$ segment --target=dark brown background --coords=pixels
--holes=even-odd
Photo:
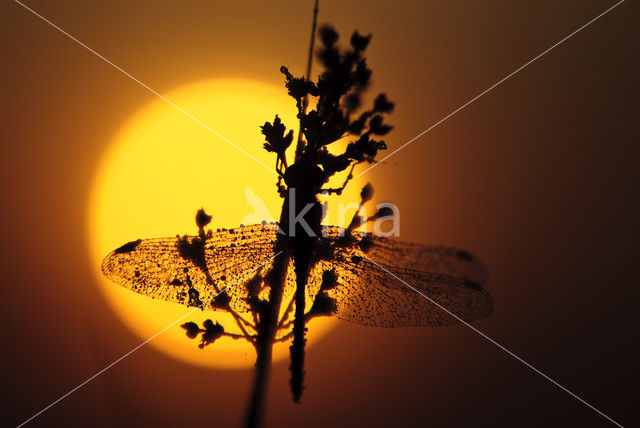
[[[455,245],[472,250],[489,264],[493,278],[487,287],[495,298],[495,313],[475,326],[625,426],[637,423],[637,321],[640,128],[638,118],[638,5],[628,1],[390,159],[369,175],[382,197],[399,204],[403,239]],[[86,228],[89,185],[96,165],[116,129],[153,95],[12,1],[0,5],[2,20],[2,153],[2,271],[2,423],[13,427],[140,343],[104,303],[88,262]],[[343,323],[309,352],[307,389],[301,406],[290,404],[287,364],[274,366],[267,415],[268,426],[388,426],[392,424],[434,426],[608,426],[605,419],[465,327],[379,330]],[[609,7],[612,1],[517,1],[343,2],[322,0],[320,22],[332,22],[345,36],[354,29],[375,34],[369,53],[376,91],[385,90],[397,104],[389,144],[394,149]],[[196,80],[219,77],[245,77],[281,85],[280,64],[299,74],[304,69],[312,0],[301,2],[136,2],[28,1],[31,7],[161,93]],[[31,425],[222,426],[240,424],[252,372],[207,370],[173,360],[146,346],[33,421]]]

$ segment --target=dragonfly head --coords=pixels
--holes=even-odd
[[[325,180],[325,175],[323,170],[313,161],[309,159],[300,159],[286,169],[284,176],[285,184],[290,188],[296,188],[300,192],[315,194],[319,192]]]

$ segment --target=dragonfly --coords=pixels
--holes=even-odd
[[[306,287],[306,316],[311,317],[319,313],[319,302],[331,302],[322,314],[363,325],[381,327],[442,326],[474,321],[490,314],[493,308],[491,296],[482,286],[489,280],[486,267],[469,252],[451,247],[416,244],[333,226],[325,226],[317,252],[317,259],[309,275]],[[240,317],[248,316],[253,310],[251,302],[255,297],[264,298],[269,295],[269,285],[264,279],[265,273],[273,266],[274,249],[280,229],[275,222],[219,230],[204,237],[204,265],[186,256],[181,248],[185,242],[198,242],[200,236],[178,236],[169,238],[141,239],[127,243],[108,254],[102,264],[102,272],[112,281],[132,291],[152,298],[200,308],[209,311],[230,310]],[[283,294],[285,302],[292,297],[296,287],[293,260],[289,260]],[[254,323],[240,321],[249,339],[257,334]],[[287,316],[286,309],[278,323],[284,326]],[[420,292],[448,310],[446,311],[423,297]],[[260,265],[255,275],[246,275]],[[351,244],[344,244],[347,233]],[[284,329],[278,339],[286,336]]]
[[[102,264],[102,272],[114,282],[143,295],[208,311],[227,311],[235,321],[233,328],[206,320],[201,329],[195,322],[182,325],[190,338],[201,337],[201,348],[224,336],[251,341],[256,350],[256,375],[247,415],[247,427],[258,426],[262,411],[273,343],[290,340],[291,376],[290,383],[294,401],[299,402],[303,389],[306,323],[317,316],[333,316],[348,322],[377,327],[442,326],[471,322],[489,315],[493,309],[492,297],[483,287],[488,278],[486,267],[469,252],[450,247],[415,244],[366,233],[361,226],[384,216],[381,210],[366,220],[356,214],[347,228],[323,225],[324,208],[319,195],[341,194],[351,179],[356,165],[374,162],[378,151],[386,149],[386,143],[381,138],[392,130],[383,117],[392,112],[395,105],[382,93],[375,98],[370,109],[360,110],[362,94],[368,86],[371,73],[363,55],[371,37],[354,32],[347,50],[338,49],[338,33],[328,25],[318,31],[323,45],[317,54],[324,69],[317,82],[310,81],[311,54],[309,58],[306,77],[296,77],[283,65],[280,70],[285,77],[288,93],[297,102],[299,129],[294,156],[286,156],[295,134],[277,117],[260,127],[265,138],[264,149],[276,155],[277,191],[283,202],[279,221],[229,229],[205,230],[211,219],[202,209],[196,215],[197,235],[135,240],[125,244],[108,254]],[[358,212],[372,197],[373,187],[368,184],[363,187]],[[342,153],[326,148],[344,138],[350,139]],[[347,173],[340,187],[329,187],[331,178],[343,177]],[[314,50],[316,4],[310,53]],[[310,97],[316,98],[315,107],[308,111]]]

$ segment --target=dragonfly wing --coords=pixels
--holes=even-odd
[[[467,251],[451,247],[427,245],[412,243],[370,235],[367,235],[366,239],[369,246],[366,251],[368,256],[377,263],[396,267],[440,274],[458,278],[465,278],[477,284],[482,285],[488,281],[488,272],[484,264]]]
[[[427,246],[399,242],[381,238],[374,238],[367,245],[336,247],[332,260],[322,262],[326,269],[334,267],[338,276],[337,286],[324,292],[336,303],[335,313],[338,318],[365,325],[388,327],[415,326],[440,326],[472,321],[487,316],[493,309],[492,297],[479,284],[485,281],[487,276],[484,266],[467,253],[451,248]]]
[[[214,309],[211,304],[215,296],[223,290],[229,295],[231,308],[238,312],[249,312],[247,287],[249,283],[261,282],[261,277],[271,266],[270,259],[274,256],[273,249],[276,238],[276,230],[271,226],[253,225],[238,229],[221,230],[205,240],[205,250],[206,267],[199,267],[190,259],[183,256],[178,249],[179,237],[138,240],[128,243],[110,253],[102,262],[102,272],[112,281],[138,293],[157,299],[189,305],[193,295],[197,296],[205,309]]]

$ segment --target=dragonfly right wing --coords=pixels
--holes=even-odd
[[[478,260],[469,252],[451,247],[428,245],[412,243],[371,235],[367,235],[364,241],[369,243],[370,247],[361,247],[369,258],[379,264],[401,268],[441,274],[447,276],[466,279],[480,285],[486,284],[488,277],[488,272],[484,264]]]
[[[451,248],[411,244],[382,238],[368,237],[365,245],[336,246],[332,260],[319,262],[319,269],[336,269],[338,285],[324,292],[335,301],[335,314],[338,318],[364,325],[388,327],[415,326],[439,326],[457,324],[462,320],[468,322],[487,316],[493,309],[492,297],[481,286],[487,279],[486,268],[468,253]]]

